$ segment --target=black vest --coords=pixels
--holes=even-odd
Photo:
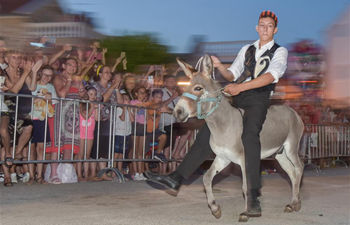
[[[267,50],[260,56],[258,66],[255,57],[256,47],[253,45],[249,46],[245,54],[244,69],[243,73],[242,74],[235,82],[236,83],[240,83],[244,82],[249,76],[252,79],[254,79],[262,74],[264,74],[269,66],[272,59],[276,50],[280,47],[279,45],[275,43],[271,48],[270,50]],[[273,91],[275,87],[275,86],[274,82],[270,84],[260,88],[252,89],[255,91]]]

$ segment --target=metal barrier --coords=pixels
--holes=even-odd
[[[44,150],[42,158],[34,160],[31,157],[31,139],[28,145],[28,157],[24,160],[14,160],[13,164],[52,163],[71,163],[94,162],[106,162],[107,166],[98,173],[99,176],[109,171],[113,171],[117,176],[120,182],[125,181],[121,171],[114,167],[114,162],[161,162],[155,158],[156,126],[156,116],[160,114],[153,109],[121,104],[113,104],[97,102],[92,102],[78,99],[64,98],[47,99],[37,96],[6,93],[0,93],[0,97],[9,96],[15,98],[16,104],[14,112],[11,112],[14,117],[14,129],[11,155],[14,159],[16,155],[17,128],[18,114],[18,107],[19,98],[31,98],[31,108],[34,109],[34,103],[37,98],[45,102],[45,125],[43,130],[44,134]],[[350,125],[309,125],[305,125],[304,142],[304,146],[301,154],[307,161],[307,165],[313,165],[312,160],[317,159],[335,157],[335,162],[341,162],[347,167],[346,163],[339,158],[342,157],[350,157]],[[96,143],[96,156],[91,158],[87,150],[87,145],[88,139],[84,138],[83,157],[77,157],[77,152],[81,151],[80,140],[80,132],[76,132],[79,127],[79,110],[85,107],[85,118],[89,118],[89,106],[88,102],[97,105],[96,137],[97,138],[92,141]],[[129,112],[129,107],[134,113],[133,123],[128,124],[133,127],[133,131],[130,135],[133,142],[132,154],[127,155],[128,150],[125,141],[128,135],[124,135],[122,158],[114,158],[116,139],[116,131],[117,109],[122,107],[126,108],[124,110]],[[143,135],[138,135],[142,137],[142,153],[140,154],[140,149],[136,149],[137,134],[136,134],[138,126],[136,117],[139,112],[144,115]],[[53,119],[48,117],[49,107],[49,100],[55,105],[55,111]],[[152,134],[147,133],[147,119],[152,115],[153,125]],[[100,151],[105,150],[100,148],[100,143],[107,145],[107,152],[108,156],[100,157]],[[56,153],[55,158],[46,158],[48,148],[54,148]],[[174,146],[172,141],[170,141],[170,150],[168,161],[172,162],[176,161],[172,156]],[[52,140],[47,144],[47,131],[49,130],[55,134],[50,134]],[[2,116],[5,112],[3,103],[0,101],[0,110]],[[173,123],[171,123],[170,136],[170,140],[173,140]],[[71,131],[65,127],[66,123],[70,123]],[[85,126],[85,138],[88,133],[88,126]],[[189,144],[187,138],[186,147],[187,154]],[[33,110],[30,114],[33,120]],[[6,161],[0,161],[1,165]],[[152,113],[148,113],[150,109]],[[163,120],[161,124],[165,124]],[[107,131],[105,126],[107,123]]]
[[[39,96],[5,93],[0,92],[0,97],[11,96],[16,100],[15,112],[11,112],[14,117],[14,132],[12,138],[13,141],[11,154],[14,159],[16,155],[17,128],[18,114],[18,107],[19,98],[31,98],[31,110],[30,116],[33,120],[34,103],[37,98],[45,102],[45,107],[44,146],[43,158],[32,160],[31,155],[31,139],[28,145],[28,156],[25,161],[19,160],[14,160],[13,164],[50,163],[67,163],[90,162],[108,162],[107,167],[98,173],[99,176],[111,170],[117,174],[119,181],[123,182],[124,178],[121,172],[113,166],[115,162],[161,162],[154,158],[155,154],[156,130],[156,121],[157,111],[152,109],[128,105],[93,102],[78,99],[62,98],[53,98],[49,100]],[[95,130],[97,129],[97,138],[92,141],[96,142],[96,157],[89,159],[90,158],[87,154],[87,138],[84,139],[84,154],[83,158],[76,158],[77,150],[81,150],[79,145],[80,137],[80,133],[75,129],[79,128],[79,108],[86,107],[86,113],[85,118],[89,118],[89,104],[86,103],[92,103],[97,105],[97,118]],[[130,124],[134,128],[132,133],[134,145],[133,143],[131,158],[127,154],[127,147],[125,143],[126,135],[124,135],[123,152],[122,158],[118,159],[114,157],[115,139],[117,108],[124,107],[127,112],[130,107],[134,112],[134,122]],[[142,152],[142,157],[137,157],[136,150],[136,130],[137,126],[136,119],[137,112],[144,111],[143,141]],[[108,120],[108,157],[99,157],[101,137],[106,134],[106,130],[101,130],[101,123],[106,124]],[[46,156],[49,142],[52,147],[56,147],[57,158],[48,160]],[[153,124],[152,135],[147,134],[147,122],[149,115],[148,110],[153,111]],[[55,114],[52,118],[48,118],[49,104],[50,100],[55,106]],[[47,129],[55,133],[49,135],[56,138],[47,143]],[[168,161],[176,161],[172,158],[173,144],[170,140],[170,156]],[[1,116],[9,110],[4,110],[4,106],[1,101],[0,106]],[[70,123],[72,130],[67,130],[64,123]],[[172,141],[173,131],[173,127],[171,122],[170,137]],[[70,147],[67,148],[66,139],[61,137],[69,138]],[[88,126],[85,126],[85,137],[87,137],[88,130]],[[55,128],[49,127],[53,124],[48,122],[54,120]],[[152,144],[146,143],[146,140],[151,140]],[[70,157],[65,156],[68,150]],[[186,144],[186,153],[188,150],[188,144]],[[1,165],[6,161],[0,161]]]
[[[305,126],[305,131],[304,135],[306,136],[307,144],[307,148],[305,154],[305,159],[307,160],[307,164],[310,165],[312,164],[312,160],[316,159],[327,158],[335,157],[334,163],[338,162],[343,163],[347,168],[348,166],[345,162],[340,159],[340,157],[350,157],[350,124],[339,124],[319,125],[309,124]]]

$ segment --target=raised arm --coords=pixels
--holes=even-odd
[[[65,53],[65,52],[70,51],[72,50],[72,46],[68,44],[67,44],[63,46],[62,50],[58,52],[50,58],[49,63],[49,65],[51,65]]]

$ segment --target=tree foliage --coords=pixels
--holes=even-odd
[[[145,34],[143,35],[130,35],[114,37],[108,37],[104,39],[101,43],[103,48],[107,48],[106,59],[108,65],[112,65],[115,63],[115,59],[119,57],[122,51],[126,52],[127,62],[127,72],[134,72],[139,65],[150,64],[165,64],[175,60],[173,58],[168,52],[169,50],[167,46],[160,44],[158,40],[151,35]],[[118,71],[122,71],[122,62],[117,68]]]

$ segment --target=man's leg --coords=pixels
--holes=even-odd
[[[242,141],[244,146],[245,156],[245,164],[247,180],[247,186],[248,194],[247,192],[248,202],[248,213],[250,210],[255,211],[260,211],[260,205],[258,199],[257,199],[260,193],[261,185],[260,165],[261,155],[260,132],[266,117],[267,110],[269,105],[269,101],[259,101],[254,103],[250,106],[244,108],[245,110],[243,121],[243,126]]]
[[[212,153],[212,151],[209,145],[210,131],[206,123],[200,130],[197,135],[196,139],[190,150],[187,154],[182,162],[174,172],[166,176],[156,174],[146,171],[145,175],[149,180],[162,185],[167,188],[170,188],[177,191],[180,187],[183,179],[188,179],[199,167],[203,162],[209,158]]]
[[[196,137],[196,139],[190,150],[186,155],[181,163],[176,170],[176,172],[184,178],[187,179],[199,168],[202,163],[210,157],[213,152],[209,144],[210,135],[210,131],[206,123],[205,123],[201,129],[199,131]]]

